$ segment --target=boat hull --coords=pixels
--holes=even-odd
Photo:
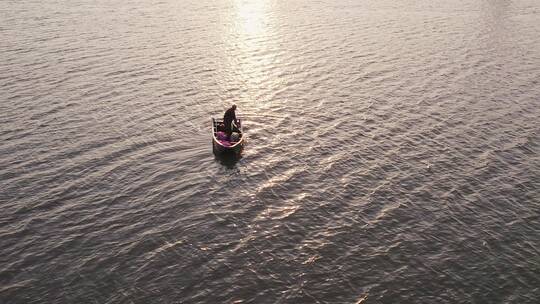
[[[241,127],[237,130],[240,135],[240,140],[236,143],[230,146],[226,146],[220,143],[216,136],[218,129],[218,125],[223,121],[213,118],[212,119],[212,140],[213,150],[214,154],[219,155],[227,154],[231,155],[240,155],[243,150],[245,141],[243,132]]]
[[[213,140],[213,152],[216,154],[241,154],[241,153],[243,149],[243,143],[242,145],[238,145],[234,147],[226,147],[218,143],[217,140]]]

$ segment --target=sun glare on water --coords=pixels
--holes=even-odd
[[[247,105],[253,111],[257,111],[258,106],[265,104],[264,100],[267,99],[266,93],[270,90],[274,90],[278,80],[270,74],[270,71],[276,71],[275,58],[275,52],[276,36],[274,32],[273,19],[274,12],[273,1],[269,0],[240,0],[234,2],[233,22],[234,26],[233,44],[235,45],[237,52],[231,57],[235,64],[231,66],[234,72],[234,76],[242,89],[240,93],[234,97],[242,104]]]
[[[253,36],[263,34],[266,29],[267,21],[267,16],[269,9],[269,1],[261,0],[242,0],[234,2],[235,4],[237,15],[237,22],[238,30],[245,35]]]

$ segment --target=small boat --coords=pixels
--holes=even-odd
[[[237,141],[229,141],[224,138],[222,131],[220,127],[223,123],[223,119],[218,119],[212,118],[212,132],[213,150],[215,154],[231,154],[240,155],[243,149],[244,143],[245,142],[240,120],[238,120],[240,126],[233,131],[239,133],[239,137]]]

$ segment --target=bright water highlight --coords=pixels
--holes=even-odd
[[[313,1],[243,0],[152,1],[86,0],[64,1],[2,0],[0,16],[0,303],[513,303],[536,303],[540,297],[539,138],[540,96],[540,2],[533,0],[417,0]],[[238,104],[248,140],[243,158],[234,164],[214,158],[210,144],[210,115],[220,116],[231,103]]]

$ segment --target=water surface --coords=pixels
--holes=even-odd
[[[540,297],[539,138],[540,96],[540,4],[537,0],[265,1],[80,0],[70,1],[3,0],[0,10],[0,287],[0,303],[536,303]],[[249,141],[241,159],[234,163],[213,157],[210,139],[210,116],[220,116],[230,104],[237,103]]]

